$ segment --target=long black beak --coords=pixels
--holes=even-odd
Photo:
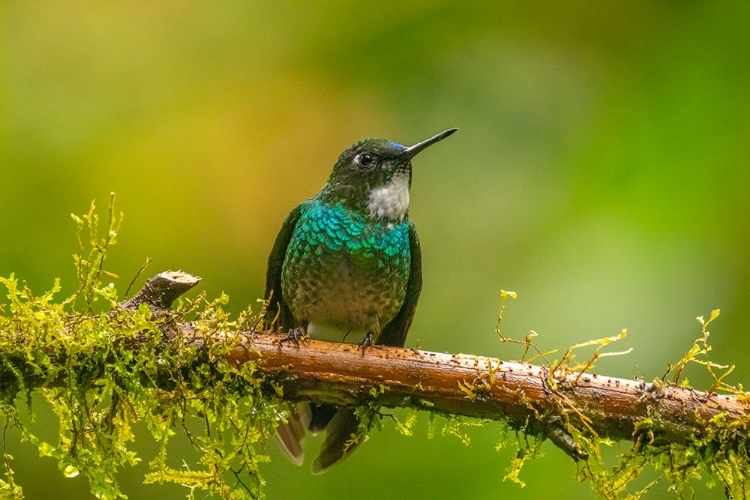
[[[420,152],[430,146],[446,138],[456,132],[458,128],[451,128],[440,133],[432,137],[410,147],[405,149],[399,156],[405,160],[410,160]]]

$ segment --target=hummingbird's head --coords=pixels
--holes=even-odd
[[[391,221],[401,221],[407,214],[409,203],[409,191],[412,175],[411,161],[414,156],[429,146],[449,136],[458,129],[452,128],[410,147],[406,147],[392,141],[381,139],[365,139],[354,144],[342,153],[335,165],[327,183],[318,196],[331,201],[336,201],[373,218]]]

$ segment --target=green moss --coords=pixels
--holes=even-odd
[[[701,432],[694,432],[688,441],[680,443],[655,442],[654,428],[663,428],[656,413],[635,423],[631,450],[624,453],[604,453],[614,444],[610,439],[598,435],[591,425],[591,410],[586,414],[561,392],[559,384],[568,377],[579,378],[594,367],[595,361],[607,356],[629,355],[630,351],[602,352],[603,348],[627,335],[624,329],[619,335],[578,344],[567,349],[560,360],[551,362],[546,383],[554,410],[547,416],[536,414],[538,418],[563,430],[589,458],[578,462],[578,479],[588,481],[600,498],[636,500],[658,485],[681,499],[696,498],[692,486],[698,480],[710,487],[722,487],[728,498],[750,498],[749,453],[750,415],[738,419],[723,412],[702,425]],[[725,381],[735,366],[718,364],[710,359],[709,326],[721,313],[716,308],[706,320],[703,316],[697,318],[703,332],[679,361],[670,365],[665,376],[652,382],[657,392],[669,385],[688,387],[685,372],[690,368],[705,370],[713,381],[707,392],[730,394],[745,402],[750,395],[740,386],[734,386]],[[525,462],[538,454],[540,441],[538,436],[532,445],[528,443],[528,434],[541,435],[538,429],[522,429],[515,432],[518,438],[517,453],[505,476],[523,486],[520,474]],[[533,349],[543,358],[553,352],[540,353],[528,335],[524,341],[516,341],[500,334],[500,326],[507,299],[516,295],[503,291],[496,331],[503,341],[524,344],[523,358]],[[582,348],[593,348],[593,354],[585,361],[577,362],[575,354]],[[476,387],[469,384],[460,387],[470,400],[476,399]],[[509,446],[506,441],[497,447]]]
[[[160,451],[152,462],[145,482],[173,482],[228,498],[261,498],[263,482],[257,467],[267,459],[256,447],[274,433],[279,409],[263,389],[264,382],[256,377],[252,363],[237,368],[226,361],[224,356],[239,339],[230,334],[217,341],[208,332],[248,329],[255,321],[249,311],[233,322],[222,309],[227,297],[209,301],[203,296],[182,303],[172,316],[155,317],[145,304],[133,312],[118,307],[118,290],[102,281],[108,275],[103,267],[108,249],[115,243],[120,221],[111,204],[104,236],[99,236],[99,220],[93,207],[84,217],[75,217],[81,248],[74,258],[80,287],[71,297],[59,299],[59,281],[45,294],[36,295],[13,275],[0,279],[8,297],[0,315],[0,412],[6,422],[5,431],[15,429],[28,441],[36,445],[42,456],[55,458],[65,476],[86,475],[93,494],[100,498],[126,498],[117,483],[117,472],[142,460],[131,450],[134,423],[145,420],[154,439],[160,444]],[[37,436],[19,415],[19,405],[29,404],[30,387],[36,386],[60,422],[57,442],[46,441]],[[168,466],[168,444],[177,431],[185,433],[200,455],[196,463],[177,468]],[[181,335],[168,342],[163,333],[164,322],[182,321],[189,315],[203,344],[187,343]],[[20,486],[15,483],[9,455],[4,452],[4,480],[0,484],[0,495],[7,498],[23,498]]]
[[[750,428],[750,416],[729,419],[727,413],[722,413],[704,423],[700,432],[694,432],[687,442],[655,443],[654,428],[661,427],[659,414],[653,414],[635,423],[631,451],[617,455],[615,465],[608,467],[603,459],[591,460],[580,465],[580,478],[590,480],[593,488],[601,497],[609,499],[637,499],[650,489],[661,483],[666,483],[666,489],[681,499],[696,498],[692,486],[697,481],[702,481],[709,487],[722,486],[728,498],[750,498],[750,479],[747,473],[750,463],[748,459],[748,432]],[[680,379],[690,365],[707,371],[714,381],[708,392],[717,390],[741,397],[747,397],[742,388],[729,385],[724,380],[735,367],[717,364],[710,360],[710,351],[708,325],[719,316],[719,311],[714,309],[708,321],[701,317],[697,318],[702,327],[702,335],[676,364],[672,365],[665,376],[654,381],[656,391],[668,385],[684,385]],[[601,456],[600,448],[611,443],[598,437],[579,442]],[[658,472],[657,478],[635,491],[631,491],[648,469]],[[673,379],[665,381],[671,374]]]

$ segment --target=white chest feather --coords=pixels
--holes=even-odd
[[[389,183],[384,186],[373,189],[370,195],[368,206],[371,217],[396,221],[401,221],[408,210],[409,202],[409,181],[408,174],[396,174]]]

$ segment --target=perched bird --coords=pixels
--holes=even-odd
[[[451,128],[409,148],[384,139],[368,139],[357,142],[343,152],[335,164],[327,182],[315,197],[296,207],[285,220],[269,257],[266,282],[267,318],[277,318],[279,328],[285,331],[305,333],[315,339],[359,342],[362,350],[371,344],[403,346],[412,321],[422,285],[421,252],[415,227],[408,217],[409,193],[412,177],[412,160],[416,154],[454,133],[457,129]],[[280,424],[277,436],[284,452],[297,466],[304,462],[303,440],[306,428],[314,434],[326,428],[326,436],[320,454],[312,464],[312,473],[321,473],[351,452],[357,443],[359,423],[353,408],[302,403],[298,405],[287,422]]]

